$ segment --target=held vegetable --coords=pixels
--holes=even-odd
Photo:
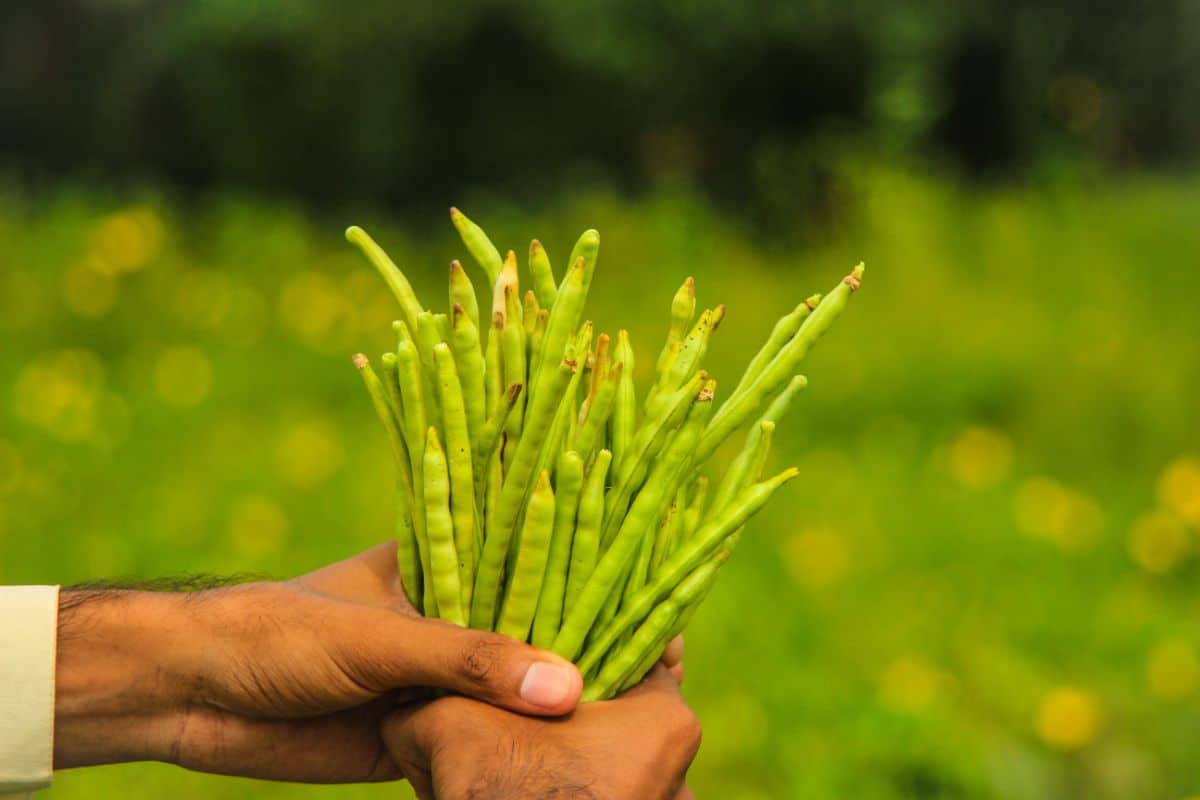
[[[697,313],[696,281],[688,277],[671,298],[666,338],[653,364],[651,383],[639,404],[633,343],[624,329],[611,339],[584,323],[584,305],[598,265],[599,234],[589,229],[576,241],[559,282],[542,243],[532,240],[528,260],[530,292],[521,293],[516,254],[502,254],[480,227],[455,208],[450,217],[472,259],[487,276],[483,305],[461,263],[450,262],[446,314],[423,307],[404,273],[362,228],[347,228],[346,238],[363,252],[397,300],[396,350],[382,356],[378,375],[363,355],[353,357],[393,453],[399,569],[407,596],[421,614],[499,632],[573,658],[586,678],[585,701],[609,698],[635,684],[691,619],[754,514],[797,472],[792,468],[762,479],[773,434],[806,381],[795,368],[845,308],[864,275],[861,263],[827,296],[811,295],[776,323],[723,403],[714,409],[715,384],[703,367],[706,353],[726,310],[722,304]],[[742,449],[723,474],[708,475],[705,463],[726,439],[748,426]]]

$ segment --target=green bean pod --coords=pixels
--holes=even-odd
[[[400,305],[405,320],[411,330],[416,330],[416,316],[422,311],[422,307],[415,294],[409,281],[386,253],[363,229],[357,226],[351,226],[345,230],[345,238],[363,253],[383,279]]]
[[[553,383],[560,359],[564,357],[568,345],[575,339],[586,295],[583,283],[585,264],[579,259],[563,278],[554,306],[550,311],[545,333],[543,337],[538,361],[531,370],[527,402],[536,402],[542,383]]]
[[[683,421],[707,378],[703,372],[694,376],[687,384],[672,395],[664,410],[654,417],[646,419],[627,451],[625,460],[616,465],[613,489],[606,498],[606,519],[602,529],[601,550],[607,549],[617,532],[633,494],[642,484],[652,462],[666,443],[673,429]]]
[[[521,544],[496,630],[520,641],[528,639],[535,615],[543,581],[554,527],[556,500],[551,488],[549,472],[543,469],[540,473],[529,500],[521,536]]]
[[[532,290],[527,290],[523,299],[523,305],[522,318],[527,340],[531,337],[535,326],[538,314],[541,309],[538,303],[536,295]]]
[[[508,417],[517,405],[523,386],[519,383],[513,383],[508,386],[502,397],[502,401],[484,424],[475,442],[473,469],[481,473],[485,465],[497,451],[497,447]]]
[[[471,323],[478,329],[480,325],[480,311],[477,296],[473,285],[458,259],[450,262],[449,273],[449,307],[461,306]]]
[[[722,562],[728,558],[729,550],[723,550],[696,570],[704,572],[697,587],[686,590],[685,599],[673,598],[680,609],[670,629],[649,649],[644,653],[641,660],[633,671],[627,675],[618,688],[616,693],[622,693],[638,683],[661,658],[664,651],[671,641],[685,630],[714,584],[718,574],[718,568],[706,569],[714,559]],[[691,576],[684,582],[691,583]]]
[[[679,614],[679,606],[669,599],[658,605],[648,617],[640,624],[627,644],[617,649],[605,662],[597,677],[588,682],[581,697],[583,703],[602,700],[613,696],[624,679],[635,670],[646,652],[654,649],[656,642],[664,638],[674,624]]]
[[[656,573],[670,551],[677,537],[681,521],[681,511],[675,499],[670,504],[666,513],[657,528],[651,554],[648,573],[651,577]]]
[[[398,380],[398,370],[395,353],[384,353],[381,357],[380,381],[383,385],[391,411],[403,437],[403,428],[401,420],[403,419],[403,409]]]
[[[533,287],[540,305],[546,309],[551,308],[556,300],[558,289],[548,255],[539,240],[535,239],[531,241],[529,252],[529,266],[533,281]]]
[[[770,436],[774,433],[775,422],[780,416],[779,404],[785,410],[790,397],[784,397],[804,385],[803,376],[795,376],[801,381],[794,379],[779,400],[784,400],[782,404],[774,403],[749,430],[743,448],[731,463],[717,488],[713,500],[713,510],[718,511],[726,506],[747,483],[755,481],[757,477],[751,474],[751,467],[759,450],[770,445]]]
[[[398,565],[407,595],[416,607],[420,608],[420,564],[417,552],[416,534],[412,526],[411,506],[412,480],[408,451],[400,427],[400,423],[390,405],[387,391],[372,369],[366,355],[356,354],[352,359],[363,380],[377,415],[387,431],[395,462],[397,475],[397,508],[396,535],[398,550]]]
[[[659,517],[663,498],[673,496],[675,487],[671,485],[683,464],[687,462],[702,431],[712,404],[713,392],[707,385],[694,399],[685,421],[657,462],[620,525],[618,532],[567,615],[553,647],[554,651],[566,658],[573,659],[578,655],[588,634],[614,586],[627,575],[630,565],[643,538]]]
[[[708,477],[701,475],[696,478],[690,500],[683,514],[681,528],[678,535],[679,543],[689,541],[698,529],[700,521],[703,516],[710,485]]]
[[[579,411],[582,416],[586,410],[586,416],[578,426],[573,445],[586,461],[596,447],[603,444],[603,435],[611,414],[624,368],[624,364],[618,363],[608,373],[608,378],[600,386],[588,407]]]
[[[454,529],[450,507],[451,488],[447,470],[447,461],[439,440],[436,428],[430,427],[427,432],[424,459],[424,495],[430,547],[430,574],[440,618],[458,625],[467,625],[463,609],[458,556],[456,552]]]
[[[450,505],[460,580],[463,608],[469,608],[474,579],[475,505],[475,483],[473,475],[473,455],[463,395],[454,358],[448,345],[440,342],[434,348],[438,384],[445,429],[445,456],[448,464],[450,488]]]
[[[594,400],[600,388],[604,384],[611,369],[610,338],[608,334],[602,332],[596,339],[596,350],[589,358],[590,375],[588,391],[580,408],[578,417],[579,421],[585,419]]]
[[[509,301],[501,332],[501,356],[503,364],[504,379],[507,384],[520,383],[528,387],[528,378],[526,372],[524,333],[518,317],[512,314],[511,290],[505,290],[506,297]],[[507,417],[505,431],[508,441],[505,448],[503,462],[506,468],[511,460],[512,450],[521,434],[524,420],[524,405],[519,403]]]
[[[441,410],[434,384],[436,372],[433,355],[434,346],[443,340],[435,315],[428,311],[422,311],[418,316],[416,335],[417,350],[421,367],[421,381],[425,397],[426,411],[431,426],[441,427]]]
[[[532,472],[552,423],[557,404],[577,367],[573,362],[563,361],[553,374],[554,380],[544,386],[543,394],[530,402],[527,419],[509,467],[506,472],[493,519],[486,536],[482,556],[478,566],[471,615],[472,628],[491,629],[495,619],[495,610],[501,577],[517,520],[532,477]]]
[[[589,229],[582,234],[574,246],[567,265],[576,265],[581,258],[584,264],[583,289],[586,295],[590,287],[596,265],[600,240],[599,233],[593,229]]]
[[[481,228],[453,206],[450,210],[451,219],[469,253],[488,276],[489,285],[494,285],[500,272],[502,265],[500,253]]]
[[[546,648],[551,646],[560,628],[576,523],[576,519],[584,477],[584,463],[579,454],[571,449],[560,454],[556,468],[555,519],[545,573],[534,619],[531,642],[536,646]]]
[[[683,578],[715,553],[729,534],[743,526],[749,518],[759,511],[777,489],[799,473],[795,468],[790,468],[773,477],[747,487],[729,507],[713,516],[696,532],[695,536],[666,560],[657,575],[626,604],[614,620],[589,642],[587,650],[576,662],[581,671],[586,672],[595,666],[608,650],[621,636],[644,618],[658,601],[670,593]],[[564,632],[569,628],[564,623]]]
[[[846,306],[850,295],[860,285],[864,267],[860,263],[837,287],[828,294],[807,318],[793,337],[786,343],[752,383],[738,394],[732,395],[715,415],[701,442],[697,455],[698,462],[702,462],[734,431],[753,415],[795,371],[796,367],[819,337],[829,328]]]
[[[791,312],[778,320],[764,344],[751,360],[731,395],[736,395],[753,383],[785,344],[794,336],[804,321],[818,305],[821,300],[821,294],[814,294],[807,298]]]
[[[529,343],[528,348],[530,356],[529,360],[530,365],[539,363],[547,325],[549,317],[549,311],[543,308],[539,310],[532,331],[529,335]]]
[[[630,570],[622,595],[626,602],[639,590],[645,585],[649,577],[655,542],[657,537],[658,525],[653,523],[643,535]]]
[[[705,310],[700,316],[690,333],[685,337],[679,350],[660,380],[648,394],[646,402],[646,412],[649,417],[660,411],[669,394],[680,386],[697,371],[708,346],[709,339],[724,315],[724,306],[719,306],[715,309]]]
[[[425,579],[423,583],[423,611],[428,616],[437,616],[437,607],[432,582],[428,577],[431,573],[424,498],[423,457],[428,419],[424,398],[423,382],[416,347],[404,323],[400,322],[395,326],[398,334],[397,351],[397,375],[405,415],[404,422],[405,438],[412,444],[409,448],[413,495],[412,513],[419,557]]]
[[[486,415],[485,402],[485,366],[478,328],[461,304],[454,304],[452,312],[452,334],[449,342],[452,349],[463,393],[468,429],[473,441],[479,436]]]
[[[617,343],[613,355],[614,369],[618,363],[622,366],[622,374],[619,382],[611,416],[610,431],[611,448],[615,463],[621,463],[632,442],[636,428],[637,405],[636,398],[636,390],[633,379],[635,366],[634,355],[627,331],[623,329],[618,331]]]
[[[694,278],[689,276],[672,298],[669,330],[664,346],[656,363],[656,373],[661,381],[671,365],[681,346],[694,317],[696,302]]]
[[[599,539],[604,510],[604,497],[607,477],[612,459],[611,451],[603,449],[598,452],[589,469],[580,497],[576,528],[572,549],[564,605],[565,610],[575,605],[579,595],[595,568],[599,555]]]
[[[498,315],[493,314],[484,352],[484,403],[485,417],[489,417],[494,414],[505,385],[502,367],[502,359],[500,351],[501,330],[503,326],[503,312]]]

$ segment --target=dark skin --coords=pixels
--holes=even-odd
[[[160,760],[201,771],[269,779],[329,783],[409,779],[482,780],[475,772],[486,767],[496,775],[523,773],[526,761],[545,780],[602,787],[604,792],[580,797],[675,797],[694,752],[699,730],[677,693],[680,649],[675,644],[662,673],[675,692],[654,681],[620,699],[586,706],[573,714],[583,684],[573,666],[554,655],[504,637],[422,618],[407,603],[396,568],[395,545],[389,543],[288,582],[251,584],[188,594],[128,591],[64,592],[61,604],[56,705],[55,768],[139,760]],[[603,740],[640,741],[628,763],[637,765],[636,754],[667,749],[675,755],[649,764],[635,795],[602,782],[619,754],[603,748]],[[487,727],[511,732],[511,747],[486,760],[455,745],[429,747],[405,740],[419,735],[424,744],[461,739],[451,733]],[[665,719],[688,716],[696,735],[682,738],[674,726],[646,725],[650,705]],[[427,687],[437,687],[460,695],[427,702]],[[437,797],[498,796],[458,794],[450,782]],[[527,679],[534,664],[540,680]]]

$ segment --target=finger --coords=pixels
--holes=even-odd
[[[646,675],[639,683],[624,693],[620,698],[646,698],[653,699],[668,697],[676,699],[680,698],[679,684],[668,668],[659,661]]]
[[[361,666],[374,670],[375,689],[382,691],[404,686],[427,686],[445,689],[526,714],[557,716],[573,710],[578,703],[583,684],[582,678],[574,665],[553,653],[535,648],[500,634],[466,629],[438,620],[408,618],[392,614],[389,624],[371,627],[375,635],[366,638],[355,633],[354,640],[361,653]]]
[[[434,746],[426,722],[428,715],[425,711],[429,703],[413,703],[399,708],[385,719],[381,727],[381,736],[392,760],[422,800],[433,797],[433,791],[431,755]]]
[[[684,639],[681,634],[670,641],[664,651],[661,660],[665,666],[669,668],[681,663],[684,655]]]
[[[398,571],[396,552],[397,548],[395,541],[388,541],[342,561],[327,566],[295,579],[296,583],[312,591],[342,599],[378,605],[390,605],[398,598],[404,598],[403,588]]]

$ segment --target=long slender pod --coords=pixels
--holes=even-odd
[[[540,350],[539,360],[531,370],[527,402],[532,403],[538,401],[538,395],[544,383],[552,383],[560,360],[564,357],[568,345],[576,335],[586,297],[584,282],[585,262],[579,258],[564,277],[548,319]]]
[[[478,329],[480,324],[480,312],[477,295],[473,285],[458,259],[450,262],[449,271],[449,307],[461,306],[472,324]]]
[[[493,517],[485,538],[483,552],[478,566],[471,613],[472,628],[491,629],[495,619],[495,610],[501,578],[515,526],[532,476],[532,472],[552,423],[557,404],[576,368],[576,363],[563,360],[553,374],[553,381],[544,385],[542,395],[530,402],[526,421],[510,465],[506,472]]]
[[[568,260],[568,265],[576,265],[581,258],[584,266],[583,287],[585,295],[590,287],[597,261],[600,239],[599,233],[593,229],[589,229],[582,234],[574,246]]]
[[[627,330],[621,329],[618,333],[613,355],[614,367],[618,364],[622,365],[622,374],[617,386],[617,391],[611,415],[610,432],[611,449],[615,463],[621,464],[632,441],[636,427],[637,406],[636,397],[636,389],[633,381],[635,365],[634,354]]]
[[[541,306],[546,309],[551,308],[556,300],[558,289],[553,273],[553,269],[545,249],[539,240],[535,239],[530,242],[529,255],[529,266],[533,282],[533,289]]]
[[[427,432],[424,460],[424,492],[430,549],[430,576],[437,602],[439,618],[465,627],[467,621],[463,610],[459,566],[450,503],[450,482],[448,476],[446,458],[441,446],[436,428],[430,427]]]
[[[411,443],[409,450],[413,492],[412,517],[423,576],[423,611],[428,616],[437,616],[437,606],[432,584],[424,498],[423,459],[428,417],[425,404],[423,382],[416,347],[403,322],[396,324],[398,339],[396,352],[397,360],[397,379],[400,385],[402,402],[405,415],[404,426],[407,441]]]
[[[623,520],[617,533],[565,619],[553,649],[565,658],[572,659],[577,656],[603,605],[616,584],[625,576],[643,538],[659,517],[664,497],[673,497],[675,488],[672,484],[684,463],[689,459],[711,410],[713,391],[707,385],[694,399],[684,423],[654,467]]]
[[[398,547],[398,565],[408,598],[417,608],[421,606],[421,570],[411,512],[412,496],[412,477],[408,452],[399,423],[390,404],[387,393],[379,378],[375,375],[366,356],[357,353],[352,359],[363,380],[377,415],[388,433],[396,467],[397,481],[396,504],[396,536]]]
[[[523,329],[518,316],[513,314],[512,289],[506,289],[506,308],[500,340],[504,379],[507,384],[520,383],[528,387]],[[507,439],[503,454],[503,463],[507,469],[518,440],[521,435],[524,421],[524,405],[519,403],[507,417],[505,431]]]
[[[589,469],[581,494],[568,576],[564,609],[572,607],[576,604],[578,597],[594,570],[599,556],[599,540],[604,511],[604,496],[609,468],[613,457],[611,451],[603,449],[598,452]]]
[[[500,253],[481,228],[453,206],[450,210],[451,219],[469,253],[488,276],[489,285],[494,285],[501,269],[502,263]]]
[[[559,456],[555,471],[556,477],[555,516],[552,537],[532,631],[532,644],[546,649],[551,646],[560,628],[579,503],[584,477],[584,461],[574,450],[566,450]]]
[[[452,332],[449,340],[463,392],[468,430],[473,440],[478,437],[486,415],[485,366],[478,327],[461,304],[456,303],[452,308],[451,321]]]
[[[710,559],[691,571],[646,618],[637,628],[627,644],[621,647],[606,660],[596,679],[585,690],[584,701],[603,699],[612,696],[649,656],[653,657],[650,666],[661,657],[662,651],[678,627],[685,609],[696,605],[711,586],[721,565],[728,556]]]
[[[734,395],[718,410],[703,437],[697,453],[697,461],[702,462],[735,430],[755,413],[795,371],[796,367],[819,338],[833,323],[847,305],[850,295],[860,286],[864,268],[860,263],[837,287],[827,294],[818,306],[804,321],[797,332],[780,350],[751,385]]]
[[[554,527],[556,499],[552,490],[548,471],[542,470],[530,496],[521,535],[522,545],[512,571],[496,631],[522,641],[528,639],[535,615],[543,581]]]
[[[573,442],[573,446],[585,460],[589,459],[593,450],[602,443],[606,426],[612,412],[619,385],[625,366],[619,363],[610,370],[607,378],[597,389],[586,410],[586,416],[578,426]],[[585,409],[581,408],[579,413],[584,414]]]
[[[772,429],[786,414],[796,394],[808,385],[804,375],[796,375],[770,404],[749,431],[742,449],[731,463],[717,489],[713,499],[713,510],[719,510],[729,503],[747,482],[758,479],[748,471],[764,431],[763,423],[772,422]]]
[[[679,351],[695,313],[696,299],[694,278],[689,276],[672,298],[670,314],[670,323],[666,340],[656,363],[656,374],[660,381],[671,365]]]
[[[676,389],[697,372],[707,350],[709,339],[726,313],[723,305],[703,312],[692,329],[684,339],[677,354],[647,397],[646,402],[647,415],[652,416],[661,410],[661,404],[666,402],[670,392]]]
[[[691,496],[682,518],[682,524],[677,538],[679,542],[689,541],[698,529],[700,521],[704,515],[710,484],[708,477],[701,475],[696,478]]]
[[[436,371],[433,354],[434,346],[443,340],[436,317],[432,312],[422,311],[417,318],[416,341],[421,371],[421,382],[424,390],[427,416],[431,426],[441,427],[441,412],[439,400],[434,384],[434,378]]]
[[[670,504],[666,513],[657,527],[649,567],[649,575],[653,576],[671,550],[676,539],[681,522],[682,513],[677,500],[673,500]]]
[[[345,238],[360,249],[381,276],[400,305],[405,321],[412,331],[416,329],[416,317],[423,309],[406,277],[387,254],[361,227],[351,226],[345,230]]]
[[[586,418],[600,388],[604,383],[611,369],[610,336],[602,332],[597,338],[595,351],[589,359],[590,372],[588,390],[584,400],[581,404],[579,411],[578,419],[582,420]]]
[[[437,369],[437,380],[444,422],[445,452],[449,472],[450,504],[463,608],[469,608],[473,586],[475,562],[474,548],[475,536],[475,482],[473,476],[473,455],[463,394],[453,356],[448,344],[440,343],[434,346],[434,356]]]
[[[817,307],[821,300],[821,294],[814,294],[807,298],[791,312],[778,320],[769,335],[767,340],[751,360],[731,395],[736,395],[753,383],[786,343],[793,337],[809,314]]]
[[[482,472],[485,465],[497,451],[498,445],[508,417],[518,405],[523,386],[519,383],[513,383],[508,386],[501,398],[500,403],[483,425],[475,441],[473,468],[478,472]]]
[[[493,314],[484,351],[484,405],[485,417],[493,416],[505,384],[504,380],[500,350],[501,331],[503,324],[503,312],[498,315]]]
[[[584,673],[595,666],[618,638],[647,615],[656,603],[670,592],[685,576],[713,554],[729,534],[743,526],[747,520],[761,509],[777,489],[799,473],[795,468],[790,468],[773,477],[747,487],[730,506],[720,513],[713,515],[696,533],[694,537],[665,561],[657,575],[626,604],[612,622],[589,642],[587,650],[576,663]],[[564,623],[564,633],[569,629]]]
[[[381,357],[380,380],[385,390],[390,409],[396,421],[402,437],[403,435],[403,427],[401,421],[403,417],[403,409],[398,380],[398,370],[395,353],[384,353]]]

